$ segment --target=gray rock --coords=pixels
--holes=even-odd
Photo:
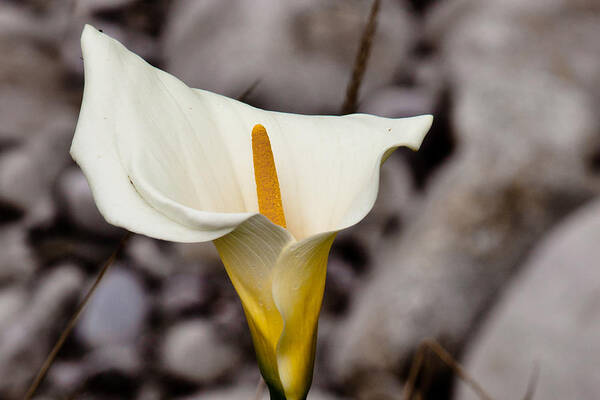
[[[212,322],[223,340],[234,342],[243,349],[252,349],[252,344],[246,319],[237,294],[223,271],[223,279],[226,286],[224,289],[221,285],[220,299],[212,303],[211,314],[212,312]]]
[[[225,376],[239,366],[241,351],[230,344],[223,341],[219,334],[210,323],[200,320],[193,320],[181,323],[170,329],[166,336],[162,349],[162,362],[166,372],[187,380],[200,383],[209,383]]]
[[[56,267],[45,276],[41,278],[39,283],[36,288],[34,294],[27,307],[27,311],[23,316],[24,320],[30,327],[31,332],[42,332],[52,327],[58,316],[64,312],[64,305],[73,298],[74,295],[79,294],[82,287],[83,280],[83,276],[79,269],[69,264]]]
[[[176,266],[179,271],[198,272],[199,269],[203,271],[222,271],[224,267],[223,266],[218,253],[214,245],[210,242],[204,242],[200,243],[175,243],[173,244],[176,256],[181,260],[179,265]]]
[[[354,394],[356,400],[395,400],[404,397],[402,383],[392,374],[382,374],[377,373],[373,374],[370,374],[363,377],[364,381],[360,384]]]
[[[244,400],[253,399],[256,392],[256,387],[249,386],[231,387],[219,389],[215,389],[202,392],[198,394],[178,399],[179,400],[219,400],[223,399],[234,400]],[[267,400],[269,394],[265,393],[259,400]]]
[[[30,301],[18,317],[14,319],[9,327],[0,332],[0,396],[4,398],[20,398],[24,392],[50,350],[55,330],[63,327],[57,327],[58,321],[64,321],[64,314],[65,306],[69,304],[80,291],[83,283],[83,276],[77,268],[68,265],[56,268],[47,275],[41,278]]]
[[[224,270],[218,254],[212,242],[192,243],[183,243],[165,242],[139,235],[135,235],[129,241],[125,252],[136,268],[145,272],[154,278],[163,280],[178,274],[198,275],[207,272],[223,272]]]
[[[328,258],[326,289],[323,302],[322,312],[331,312],[335,314],[343,313],[346,309],[351,296],[360,284],[360,278],[355,270],[355,267],[348,262],[335,255],[333,255]],[[321,322],[319,332],[322,333]]]
[[[19,142],[36,135],[41,131],[45,130],[47,124],[53,125],[55,120],[67,115],[71,123],[70,133],[72,137],[75,124],[75,117],[69,106],[59,101],[62,96],[58,89],[47,90],[49,93],[42,92],[12,83],[3,85],[0,81],[0,117],[4,122],[0,134],[0,140],[10,143]],[[42,66],[47,60],[39,60]]]
[[[213,91],[234,97],[239,96],[256,80],[261,79],[253,97],[270,109],[309,113],[320,112],[337,112],[344,97],[362,30],[368,20],[370,1],[332,1],[324,3],[316,0],[304,0],[291,3],[263,0],[250,3],[238,0],[198,2],[188,0],[177,3],[170,14],[163,41],[166,69],[192,86]],[[415,26],[410,14],[399,2],[383,1],[371,61],[364,83],[364,94],[389,84],[397,72],[406,66],[410,49],[415,39]]]
[[[52,196],[43,196],[29,209],[23,221],[25,226],[28,230],[38,228],[49,228],[54,222],[58,212],[58,208]]]
[[[424,87],[411,88],[405,87],[387,86],[368,95],[359,108],[359,112],[392,118],[407,117],[425,114],[430,114],[435,109],[437,98],[437,93]]]
[[[0,253],[0,282],[10,282],[25,281],[31,277],[36,268],[36,265],[33,252],[27,242],[27,233],[22,225],[18,224],[0,226],[0,243],[2,243],[2,250]]]
[[[37,155],[25,148],[20,148],[3,155],[0,161],[0,195],[3,201],[13,207],[22,209],[33,208],[41,195],[43,196],[49,187],[48,183],[44,181],[42,172],[36,158]]]
[[[210,298],[210,289],[198,274],[187,274],[183,273],[168,277],[164,283],[160,297],[160,306],[164,313],[168,315],[176,315],[186,310],[199,308],[205,306]]]
[[[592,56],[600,47],[594,36],[598,29],[598,3],[593,0],[554,0],[550,1],[538,0],[523,2],[516,0],[494,0],[484,3],[471,0],[460,0],[442,3],[430,15],[427,32],[431,41],[443,44],[446,72],[451,74],[453,79],[458,79],[460,84],[474,85],[482,78],[481,74],[492,69],[504,70],[505,74],[517,72],[526,64],[526,74],[537,70],[541,76],[554,75],[570,83],[576,82],[586,89],[596,91],[600,89],[598,60]],[[486,60],[482,63],[466,63],[465,58],[475,58],[483,55]],[[501,84],[501,80],[489,84]]]
[[[74,115],[68,112],[64,112],[48,118],[43,127],[39,127],[35,135],[22,145],[4,153],[0,159],[0,200],[30,213],[38,207],[40,202],[48,201],[51,189],[59,173],[71,161],[68,152],[74,126]]]
[[[129,240],[125,250],[128,256],[133,262],[138,269],[140,269],[158,279],[163,279],[169,277],[176,270],[180,263],[170,246],[166,250],[164,246],[161,248],[158,241],[141,235],[135,235]]]
[[[78,0],[75,5],[75,14],[88,16],[93,14],[93,13],[105,11],[112,11],[133,4],[136,0]]]
[[[139,375],[143,366],[137,347],[132,345],[109,345],[98,348],[87,354],[80,360],[55,361],[51,368],[48,372],[47,381],[56,392],[61,393],[73,393],[79,391],[82,386],[89,380],[106,373],[118,373],[124,376],[133,378]]]
[[[136,343],[124,345],[112,345],[100,347],[86,355],[84,362],[86,363],[86,369],[90,375],[97,374],[105,371],[116,370],[131,376],[139,374],[144,365],[143,361],[140,357]]]
[[[34,16],[24,10],[23,8],[7,2],[0,3],[0,37],[20,37],[40,39],[43,35],[43,29],[40,29],[39,22]]]
[[[245,386],[232,387],[207,391],[199,393],[199,394],[183,398],[179,398],[178,400],[220,400],[224,399],[231,400],[243,400],[254,399],[257,390],[256,386],[244,385]],[[342,398],[333,395],[318,389],[319,388],[312,388],[308,396],[308,400],[342,400]],[[269,396],[266,390],[260,400],[268,400]]]
[[[75,330],[78,337],[90,346],[95,347],[110,345],[126,344],[135,341],[142,333],[143,326],[149,307],[148,299],[139,277],[134,273],[115,265],[107,274],[97,289]]]
[[[412,179],[406,159],[397,153],[393,153],[381,167],[378,197],[372,209],[366,217],[355,226],[340,232],[337,239],[338,243],[348,239],[356,242],[369,254],[376,250],[385,236],[395,233],[403,225],[412,219],[412,212],[420,200],[413,186]]]
[[[600,292],[600,272],[597,267],[600,256],[598,241],[600,234],[600,201],[596,201],[563,222],[539,245],[535,248],[522,273],[512,285],[503,293],[502,298],[467,351],[465,366],[472,376],[496,398],[521,398],[524,394],[536,363],[541,370],[536,387],[535,398],[552,400],[570,398],[591,399],[600,397]],[[458,387],[458,399],[477,399],[475,395],[461,383]]]
[[[56,360],[49,371],[46,380],[50,384],[52,388],[63,393],[72,392],[83,383],[87,379],[88,373],[85,363],[80,361],[66,361]]]
[[[56,44],[60,39],[59,28],[49,19],[43,19],[5,2],[0,5],[0,53],[4,56],[0,68],[0,118],[2,125],[0,132],[0,140],[18,141],[36,135],[48,125],[53,125],[57,119],[60,120],[63,114],[72,108],[66,103],[65,91],[62,85],[64,72],[60,60],[56,55]],[[71,115],[73,123],[76,119]]]
[[[136,400],[160,400],[165,398],[161,391],[159,387],[154,384],[150,383],[140,388],[137,395]]]
[[[59,203],[64,208],[64,212],[72,223],[80,229],[102,236],[115,237],[123,235],[123,231],[116,227],[107,223],[98,210],[95,203],[87,181],[85,177],[79,168],[74,167],[66,170],[62,173],[57,183],[57,192],[59,199]]]
[[[0,332],[6,330],[21,313],[25,308],[27,301],[27,291],[21,287],[8,287],[0,290]]]
[[[308,396],[308,400],[343,400],[348,398],[344,397],[337,396],[324,390],[317,387],[318,388],[311,388],[311,389]]]
[[[356,297],[355,307],[348,320],[339,326],[339,338],[332,350],[332,363],[337,381],[362,386],[368,375],[394,376],[406,364],[419,342],[426,337],[439,338],[450,351],[460,348],[483,312],[520,264],[521,260],[546,230],[571,211],[600,191],[598,179],[589,168],[587,161],[598,143],[596,132],[600,129],[596,115],[597,86],[589,85],[576,74],[563,75],[563,69],[553,69],[558,56],[566,70],[578,68],[567,43],[581,42],[591,47],[600,33],[600,24],[588,24],[586,14],[572,13],[564,20],[565,9],[544,14],[537,29],[530,25],[532,15],[518,8],[505,13],[498,12],[499,2],[489,9],[485,2],[448,14],[444,24],[431,23],[430,35],[440,43],[447,75],[453,88],[451,123],[459,144],[455,157],[431,182],[425,199],[414,213],[416,218],[402,236],[391,238],[378,249],[379,271]],[[600,68],[600,60],[595,60],[590,68]],[[586,28],[571,30],[580,21]]]

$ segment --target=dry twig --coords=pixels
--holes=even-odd
[[[438,356],[440,360],[450,367],[456,374],[461,379],[476,392],[480,399],[485,400],[494,400],[464,369],[438,342],[433,339],[427,339],[420,344],[412,363],[404,393],[405,400],[412,400],[416,381],[424,359],[425,351],[429,350]]]
[[[25,400],[30,400],[33,396],[40,385],[57,356],[64,343],[68,337],[98,286],[105,275],[132,234],[129,232],[124,236],[115,250],[103,266],[90,289],[88,291],[84,298],[62,332],[59,338],[46,359],[24,397]]]
[[[355,112],[357,108],[359,90],[365,73],[373,42],[376,31],[378,13],[380,8],[380,0],[374,0],[368,21],[363,32],[358,52],[355,60],[351,79],[347,88],[345,100],[341,109],[341,114],[349,114]]]

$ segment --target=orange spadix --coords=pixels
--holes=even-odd
[[[264,215],[275,224],[285,228],[286,222],[282,202],[279,183],[270,142],[267,132],[263,125],[258,124],[253,127],[252,134],[252,146],[254,170],[259,208],[259,212]]]

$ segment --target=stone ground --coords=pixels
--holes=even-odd
[[[361,223],[339,235],[331,255],[319,337],[318,356],[311,399],[400,399],[413,356],[423,338],[436,338],[497,399],[520,399],[538,369],[537,398],[600,399],[599,309],[600,275],[598,260],[600,174],[600,3],[595,0],[383,0],[374,47],[360,96],[359,111],[394,117],[433,112],[435,123],[420,152],[397,151],[383,167],[379,199],[372,213]],[[370,2],[361,0],[294,1],[195,0],[6,0],[0,3],[0,384],[0,399],[20,399],[102,264],[125,233],[105,223],[95,207],[85,179],[68,155],[83,88],[79,38],[84,22],[97,26],[151,62],[194,86],[237,97],[255,82],[259,83],[246,101],[268,109],[305,113],[339,113]],[[259,377],[242,309],[211,244],[181,245],[134,235],[106,277],[40,389],[38,399],[140,400],[251,399]],[[475,399],[438,360],[429,357],[416,389],[426,399]]]

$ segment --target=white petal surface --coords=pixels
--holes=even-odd
[[[380,163],[388,150],[402,145],[418,148],[431,123],[431,115],[402,119],[388,119],[365,115],[353,115],[341,117],[293,115],[260,110],[231,99],[204,91],[191,89],[172,76],[149,65],[112,38],[86,25],[82,38],[86,83],[81,113],[71,153],[88,178],[100,211],[109,222],[146,235],[176,241],[201,241],[214,239],[228,233],[258,211],[251,152],[251,129],[257,123],[264,125],[270,137],[281,188],[282,199],[289,231],[299,240],[315,234],[342,229],[361,220],[373,205],[377,193]]]
[[[186,242],[207,241],[228,233],[253,214],[249,213],[237,213],[229,214],[206,212],[188,206],[185,201],[187,192],[195,189],[194,183],[200,178],[195,176],[185,180],[175,173],[205,176],[204,171],[177,169],[184,154],[177,155],[177,151],[184,151],[189,148],[183,140],[194,139],[181,130],[180,108],[173,104],[173,100],[160,83],[160,77],[166,77],[183,86],[179,81],[150,66],[119,43],[87,25],[82,36],[82,47],[85,70],[85,89],[79,120],[70,153],[84,172],[91,186],[97,206],[108,222],[135,232],[162,239]],[[204,190],[206,202],[213,200],[216,190]],[[169,207],[183,215],[178,219],[173,217],[177,212],[169,211]],[[165,146],[165,151],[161,151],[160,146]]]

